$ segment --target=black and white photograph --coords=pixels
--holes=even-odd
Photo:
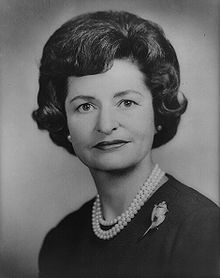
[[[1,63],[0,82],[0,278],[193,278],[220,278],[219,112],[219,82],[220,2],[216,0],[117,0],[38,0],[1,0],[0,5],[0,59]]]

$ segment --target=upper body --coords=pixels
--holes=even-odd
[[[184,185],[176,180],[172,176],[168,175],[168,181],[158,189],[155,193],[146,203],[131,222],[127,225],[123,231],[109,241],[101,240],[93,233],[91,219],[93,200],[89,201],[77,211],[67,216],[53,229],[48,233],[41,250],[39,260],[40,278],[59,277],[98,277],[118,277],[122,278],[149,277],[211,277],[220,277],[219,237],[220,233],[219,225],[220,215],[218,207],[211,201],[193,189]],[[164,222],[141,238],[144,233],[151,223],[151,215],[154,205],[164,201],[167,203],[168,211]]]
[[[66,218],[47,236],[40,257],[40,277],[128,277],[175,276],[216,274],[217,210],[215,205],[194,191],[180,184],[162,171],[152,158],[152,149],[167,143],[175,136],[181,117],[187,106],[187,100],[180,90],[180,72],[178,60],[174,49],[161,28],[157,24],[126,12],[103,11],[81,15],[68,21],[53,34],[45,45],[41,61],[38,100],[38,109],[32,113],[39,128],[48,130],[50,137],[57,145],[62,146],[87,166],[93,178],[98,194],[94,201],[88,203],[79,210]],[[152,227],[141,240],[137,240],[147,227]],[[149,217],[153,208],[152,225]]]

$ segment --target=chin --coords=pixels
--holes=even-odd
[[[115,158],[109,158],[97,160],[87,164],[86,166],[91,169],[102,171],[122,171],[128,169],[130,169],[134,167],[138,164],[139,160],[134,160],[134,157],[131,161],[132,156],[130,156],[130,159],[125,157]]]
[[[91,169],[99,171],[112,172],[118,172],[118,171],[122,172],[132,168],[136,165],[132,164],[134,165],[130,164],[124,164],[122,165],[95,165],[94,167],[90,167],[90,169],[93,168]]]

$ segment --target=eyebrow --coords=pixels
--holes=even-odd
[[[125,90],[127,91],[122,91],[115,93],[114,97],[112,98],[117,98],[122,97],[129,94],[129,93],[133,93],[137,94],[141,96],[143,96],[140,92],[133,90]],[[71,103],[78,99],[87,100],[87,101],[90,100],[95,100],[95,97],[94,97],[87,95],[79,95],[75,97],[70,100],[70,104]]]
[[[71,103],[76,100],[78,99],[89,100],[94,100],[95,98],[91,96],[85,95],[79,95],[75,97],[70,100],[70,104]]]

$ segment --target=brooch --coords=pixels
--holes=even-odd
[[[167,211],[168,213],[167,205],[165,201],[162,202],[157,205],[154,205],[154,207],[151,216],[151,222],[152,222],[150,226],[144,233],[140,239],[144,239],[142,238],[151,230],[158,227],[165,219]]]

